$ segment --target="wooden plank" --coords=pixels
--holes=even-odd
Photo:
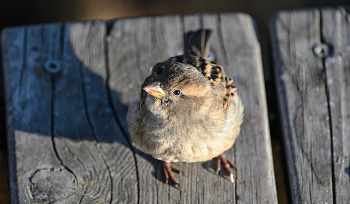
[[[110,75],[109,85],[115,94],[112,94],[113,102],[119,118],[126,133],[127,131],[127,126],[125,117],[127,109],[122,107],[133,101],[140,93],[140,87],[144,80],[150,73],[150,68],[156,63],[183,52],[183,33],[181,27],[180,16],[166,16],[161,18],[144,18],[122,19],[116,21],[108,38],[109,61]],[[151,157],[135,149],[138,169],[140,192],[140,203],[165,203],[163,202],[175,203],[180,200],[180,191],[164,183],[162,179],[164,173],[162,169],[161,164]]]
[[[137,203],[137,178],[133,153],[125,137],[119,128],[110,103],[106,82],[107,70],[105,43],[107,30],[105,22],[89,22],[85,23],[78,23],[66,26],[66,40],[65,45],[72,44],[71,48],[67,48],[67,58],[70,56],[76,56],[66,63],[67,74],[61,78],[62,90],[65,97],[60,97],[62,100],[61,108],[74,104],[67,99],[75,97],[79,99],[78,107],[74,108],[82,117],[81,121],[85,122],[83,127],[77,127],[80,135],[83,135],[82,142],[89,150],[82,155],[91,154],[95,160],[99,160],[99,164],[95,164],[82,157],[82,163],[95,168],[97,178],[88,178],[92,182],[89,187],[92,189],[100,189],[85,193],[85,197],[96,198],[99,200],[85,200],[86,203],[96,202],[123,203]],[[72,85],[72,81],[77,81],[75,88],[76,94],[71,89],[70,94],[65,93]],[[77,114],[68,110],[62,117],[75,118],[69,114]],[[63,127],[74,124],[74,120],[70,121],[66,119]],[[81,151],[81,144],[77,147],[71,147],[77,151]],[[85,142],[85,137],[92,142]],[[68,131],[65,135],[69,135]]]
[[[346,20],[346,11],[340,7],[336,9],[330,8],[280,12],[273,16],[270,27],[275,68],[275,75],[282,122],[284,140],[286,152],[291,196],[293,203],[347,203],[349,199],[349,174],[345,172],[349,165],[350,145],[350,129],[346,127],[349,122],[348,101],[348,89],[349,81],[346,77],[349,72],[349,26]],[[332,47],[332,53],[324,58],[315,55],[313,48],[321,43],[326,43]]]
[[[189,31],[193,31],[203,27],[202,21],[201,14],[188,14],[183,16],[183,28],[185,33]]]
[[[251,18],[243,14],[198,14],[182,16],[177,15],[119,19],[107,22],[102,21],[35,26],[5,29],[2,36],[6,97],[6,103],[10,157],[12,203],[36,202],[41,203],[53,202],[60,203],[252,203],[277,203],[275,184],[267,118],[267,112],[259,45]],[[187,176],[175,175],[181,186],[181,190],[165,184],[161,163],[138,150],[132,143],[128,134],[125,117],[128,105],[139,95],[140,87],[153,65],[170,57],[184,53],[184,32],[201,27],[213,28],[214,32],[212,49],[217,56],[217,62],[223,65],[228,76],[232,77],[245,106],[245,117],[242,132],[233,148],[226,153],[229,158],[236,163],[238,170],[234,172],[236,183],[232,184],[223,172],[218,176],[214,174],[215,160],[202,163],[175,163]],[[51,63],[51,69],[62,68],[60,72],[53,74],[44,69]]]
[[[228,76],[232,76],[237,87],[241,87],[239,93],[245,107],[245,123],[242,128],[241,135],[237,140],[235,146],[235,154],[237,167],[240,163],[245,163],[247,158],[251,155],[256,155],[250,159],[249,164],[238,167],[237,176],[237,188],[236,193],[240,201],[248,203],[272,203],[277,202],[274,176],[271,145],[265,145],[270,143],[265,90],[263,76],[260,47],[253,24],[252,19],[248,16],[243,14],[237,15],[220,15],[223,50],[225,50],[228,65],[226,73]],[[258,190],[250,187],[260,185]],[[263,158],[257,155],[265,155]],[[250,195],[245,192],[251,191]],[[255,164],[257,168],[250,164]]]
[[[16,164],[11,163],[11,172],[18,172],[11,175],[11,182],[12,203],[43,202],[71,203],[80,202],[85,203],[114,202],[137,203],[137,181],[133,156],[130,147],[119,129],[110,106],[104,77],[106,72],[105,63],[105,23],[76,24],[40,26],[6,30],[3,34],[3,42],[7,43],[9,50],[3,49],[5,63],[4,68],[7,80],[6,97],[8,121],[10,145],[14,147],[12,153],[16,160]],[[44,68],[47,61],[57,61],[63,70],[52,77]]]
[[[2,40],[3,46],[4,73],[5,75],[6,92],[7,120],[9,144],[10,150],[17,150],[10,153],[10,162],[11,182],[10,189],[12,194],[11,197],[13,203],[24,203],[28,200],[36,200],[45,199],[43,195],[36,192],[37,190],[42,190],[40,186],[36,186],[33,182],[48,174],[48,169],[59,169],[61,165],[59,160],[55,154],[51,136],[51,105],[52,85],[50,75],[46,74],[44,70],[43,62],[57,53],[51,48],[59,45],[59,35],[54,35],[61,31],[55,26],[33,27],[12,29],[4,31]],[[60,198],[68,191],[56,196]],[[63,176],[67,174],[59,174],[58,177]],[[47,36],[45,39],[41,36]],[[29,188],[27,191],[27,184]]]
[[[246,118],[241,133],[235,145],[239,150],[232,148],[227,154],[232,159],[237,157],[236,162],[238,170],[235,184],[231,184],[223,174],[219,177],[213,174],[214,161],[210,161],[203,164],[197,163],[176,163],[175,165],[185,172],[187,176],[175,175],[181,186],[181,192],[163,183],[161,167],[155,160],[135,150],[138,163],[138,167],[142,166],[142,171],[138,170],[140,181],[140,203],[166,202],[195,203],[235,203],[239,202],[256,203],[277,203],[267,119],[266,105],[259,45],[256,37],[251,18],[242,14],[235,15],[227,14],[222,15],[210,14],[207,15],[184,15],[182,23],[179,16],[155,17],[144,19],[140,18],[130,19],[122,19],[115,22],[108,41],[109,47],[110,88],[121,94],[115,95],[113,103],[118,111],[121,103],[127,104],[140,94],[140,86],[126,86],[128,82],[132,82],[133,78],[144,79],[149,73],[149,68],[155,64],[183,51],[183,32],[193,29],[208,27],[214,29],[213,50],[217,55],[218,63],[223,64],[228,75],[234,79],[246,108]],[[141,64],[134,61],[135,57],[148,60]],[[150,176],[151,162],[154,166],[155,176]],[[123,112],[119,118],[125,121]],[[179,42],[176,44],[168,44],[169,41]],[[172,24],[175,28],[165,27]],[[131,87],[127,90],[122,90],[126,87]],[[258,164],[259,168],[254,165],[251,163]]]
[[[332,173],[333,177],[333,194],[335,203],[346,203],[350,201],[350,177],[349,173],[350,159],[350,102],[349,104],[350,97],[349,92],[350,82],[349,78],[350,74],[350,32],[349,17],[345,8],[339,7],[336,9],[322,9],[322,37],[325,42],[332,46],[332,57],[327,57],[324,61],[324,65],[326,76],[326,81],[328,96],[328,105],[330,113],[330,120],[332,140],[333,169]]]

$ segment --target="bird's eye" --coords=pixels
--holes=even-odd
[[[181,91],[179,90],[175,90],[173,93],[176,95],[180,95],[181,93]]]

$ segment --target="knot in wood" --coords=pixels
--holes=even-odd
[[[59,168],[47,168],[45,169],[37,169],[29,178],[28,188],[27,188],[29,196],[36,202],[47,202],[52,203],[65,200],[75,192],[77,181],[75,175],[65,169]]]

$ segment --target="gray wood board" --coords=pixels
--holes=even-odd
[[[291,196],[293,203],[349,203],[350,197],[350,177],[349,173],[350,155],[350,105],[349,101],[350,71],[350,34],[349,15],[343,7],[330,8],[290,11],[279,12],[273,16],[270,24],[271,38],[275,68],[275,79],[277,87],[286,155]],[[316,55],[312,49],[321,43],[325,43],[331,48],[329,56],[321,57]]]
[[[260,48],[251,18],[244,14],[198,14],[196,15],[172,15],[118,19],[107,22],[103,21],[95,21],[10,28],[5,30],[2,35],[2,46],[5,82],[8,136],[10,156],[12,203],[24,203],[28,202],[45,203],[49,202],[64,203],[277,203],[271,148],[269,133]],[[226,154],[236,165],[238,170],[234,172],[236,182],[232,184],[225,173],[214,174],[215,160],[202,163],[174,163],[174,165],[184,171],[186,176],[174,174],[181,186],[181,190],[165,184],[161,163],[150,156],[143,153],[133,146],[128,134],[125,116],[128,106],[139,94],[141,85],[153,65],[169,57],[183,53],[184,31],[194,30],[201,27],[213,28],[214,32],[212,49],[216,54],[218,63],[224,66],[226,74],[234,79],[233,83],[237,88],[245,107],[245,115],[242,131],[235,144]],[[53,74],[44,69],[51,63],[51,68],[62,68],[58,73]]]

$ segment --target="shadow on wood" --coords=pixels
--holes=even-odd
[[[165,203],[235,203],[239,202],[260,203],[277,203],[267,119],[267,113],[259,46],[251,18],[243,14],[206,14],[183,16],[178,15],[168,16],[119,19],[109,23],[102,21],[21,27],[8,29],[3,32],[2,38],[6,99],[8,135],[10,153],[11,183],[11,195],[13,203],[32,201],[37,202],[96,203]],[[213,162],[207,162],[203,166],[199,163],[175,163],[188,176],[177,176],[182,190],[164,184],[163,171],[156,160],[132,147],[128,132],[125,118],[128,104],[139,94],[141,85],[149,72],[151,66],[172,56],[183,53],[183,38],[185,31],[206,27],[213,29],[215,33],[212,48],[216,54],[218,63],[224,66],[227,75],[233,78],[246,109],[244,122],[241,133],[234,146],[226,154],[237,163],[236,183],[232,184],[227,178],[219,177],[207,169]]]

